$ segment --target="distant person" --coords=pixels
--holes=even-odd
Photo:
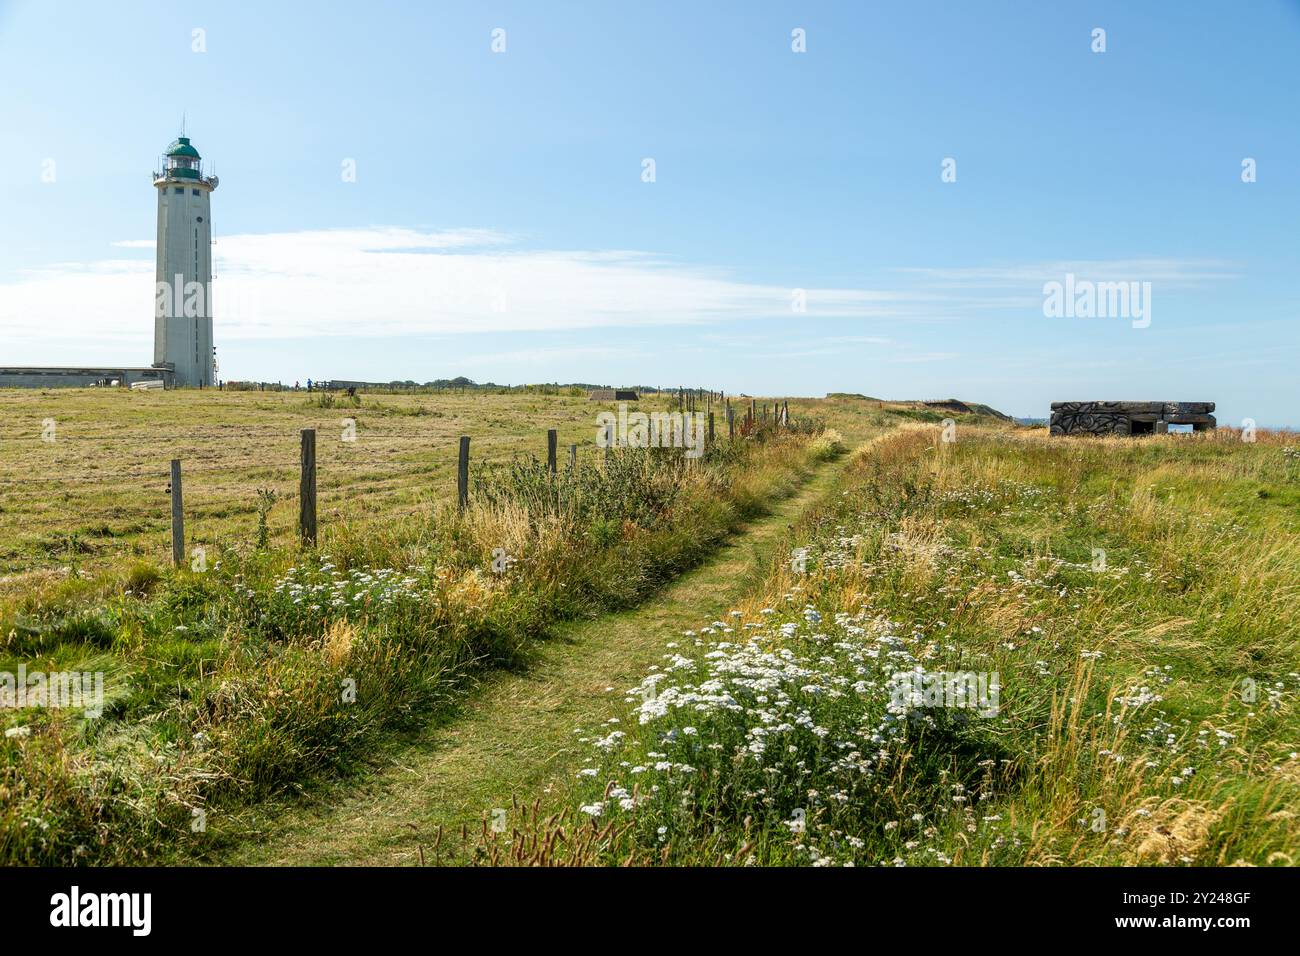
[[[307,390],[310,394],[313,390],[313,381],[309,378],[307,381]]]

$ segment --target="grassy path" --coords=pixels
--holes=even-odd
[[[525,673],[498,672],[485,678],[463,715],[393,754],[377,771],[340,790],[335,801],[282,808],[259,838],[246,841],[226,862],[242,865],[410,865],[419,863],[422,845],[429,863],[437,829],[458,834],[464,822],[477,831],[484,815],[496,807],[511,808],[513,795],[530,800],[551,792],[551,784],[573,772],[579,751],[574,728],[591,727],[616,713],[626,688],[638,682],[679,634],[723,615],[751,590],[780,536],[795,517],[823,495],[847,458],[821,468],[793,497],[779,503],[770,515],[751,523],[706,563],[677,579],[636,609],[563,626],[540,648],[535,664]]]

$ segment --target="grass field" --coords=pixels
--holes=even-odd
[[[115,862],[185,856],[192,821],[295,789],[349,768],[386,734],[446,719],[473,673],[525,664],[534,642],[560,621],[630,606],[711,553],[733,531],[789,494],[837,444],[798,409],[794,429],[767,428],[689,461],[679,450],[618,450],[608,463],[593,449],[597,404],[574,398],[507,395],[364,397],[360,408],[326,409],[304,394],[83,391],[6,393],[11,421],[34,423],[2,447],[7,488],[3,545],[11,570],[0,606],[0,672],[105,675],[103,713],[53,708],[6,709],[0,798],[0,859],[11,862]],[[325,436],[346,416],[357,419],[356,443],[320,441],[321,533],[319,549],[301,549],[294,533],[297,431],[314,425]],[[187,545],[208,545],[205,567],[168,568],[162,466],[172,455],[186,459]],[[493,466],[475,474],[474,504],[464,516],[454,509],[451,452],[460,433],[472,435],[476,458]],[[578,469],[550,480],[530,454],[543,452],[547,427],[583,446]],[[257,489],[281,492],[266,540],[257,533]],[[855,408],[839,414],[847,428],[866,428],[889,413]],[[40,440],[44,419],[57,423],[54,443]]]
[[[623,714],[583,730],[587,756],[569,778],[569,805],[561,816],[535,813],[514,837],[483,837],[481,858],[498,862],[746,864],[1005,865],[1047,864],[1294,865],[1300,852],[1300,508],[1300,472],[1293,435],[1263,435],[1252,445],[1233,432],[1149,439],[1049,439],[1042,431],[959,428],[955,443],[943,443],[936,429],[902,429],[863,450],[834,493],[793,531],[786,545],[807,551],[803,572],[778,559],[750,600],[673,638],[659,665],[629,687]]]
[[[0,862],[36,864],[212,861],[417,862],[428,845],[436,861],[757,865],[1293,864],[1300,850],[1300,716],[1300,453],[1294,435],[1262,432],[1250,443],[1234,431],[1131,439],[1056,439],[980,415],[959,415],[944,441],[946,411],[848,396],[791,402],[794,427],[721,442],[693,463],[676,450],[596,452],[594,403],[575,397],[509,394],[369,396],[340,410],[303,393],[78,392],[0,392],[10,426],[1,447],[0,674],[102,674],[103,710],[21,706],[0,711]],[[303,548],[295,536],[298,430],[320,431],[321,541]],[[169,568],[166,462],[184,458],[189,544],[209,548],[209,566]],[[469,433],[480,469],[468,513],[454,508],[454,446]],[[551,478],[537,463],[548,427],[582,446],[579,469]],[[485,824],[490,803],[508,803],[510,827],[496,834]],[[279,494],[259,535],[258,489]],[[357,442],[332,441],[346,418],[356,418]],[[55,419],[55,441],[41,441],[44,419]]]
[[[335,519],[431,512],[438,502],[454,497],[458,437],[472,435],[474,461],[501,461],[521,453],[545,454],[545,430],[558,428],[562,447],[578,441],[591,448],[594,431],[592,403],[577,397],[490,394],[364,395],[356,408],[345,398],[295,392],[188,391],[131,393],[120,389],[0,390],[0,411],[6,424],[0,439],[0,578],[50,571],[74,565],[91,571],[132,555],[162,562],[170,553],[169,461],[183,459],[189,538],[197,546],[255,540],[259,487],[274,490],[279,500],[269,515],[274,542],[284,545],[295,532],[300,429],[318,430],[319,510],[322,524]],[[346,419],[355,420],[355,442],[343,441]],[[41,441],[45,421],[54,420],[54,442]]]
[[[547,429],[558,429],[562,462],[570,444],[578,444],[583,458],[599,454],[594,444],[596,411],[614,407],[571,396],[490,393],[364,394],[355,406],[346,398],[296,392],[203,391],[133,392],[111,389],[55,389],[47,390],[0,390],[0,515],[0,596],[29,589],[34,577],[59,577],[73,568],[89,574],[135,556],[162,564],[170,556],[169,462],[182,459],[189,545],[211,547],[257,540],[259,488],[274,491],[278,500],[268,515],[273,544],[286,546],[296,533],[300,430],[317,429],[319,515],[322,523],[429,514],[454,497],[458,438],[471,435],[473,463],[504,463],[519,455],[545,455]],[[848,434],[862,427],[872,414],[851,401],[815,408]],[[814,411],[814,403],[794,402],[793,416]],[[343,441],[348,419],[355,422],[356,441]],[[669,406],[667,397],[632,408]],[[41,440],[52,420],[52,441]]]
[[[538,648],[527,669],[486,674],[468,706],[444,726],[416,734],[377,754],[370,773],[341,779],[333,787],[298,798],[270,801],[215,823],[236,837],[207,860],[244,865],[400,865],[465,863],[474,860],[474,845],[457,839],[462,827],[477,835],[484,819],[500,813],[511,826],[520,820],[515,800],[544,800],[548,813],[562,809],[563,789],[554,783],[571,777],[573,765],[587,750],[574,734],[575,724],[601,721],[622,713],[619,690],[659,660],[667,640],[706,614],[720,615],[752,588],[793,520],[825,494],[844,462],[824,464],[794,495],[773,503],[769,514],[750,522],[696,569],[685,572],[634,609],[563,623]]]

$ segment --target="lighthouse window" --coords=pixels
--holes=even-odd
[[[200,191],[196,187],[190,190],[192,195],[196,197],[200,196]]]
[[[184,191],[183,187],[173,187],[173,193],[179,195],[183,195]]]

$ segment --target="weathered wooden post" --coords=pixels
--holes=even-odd
[[[547,433],[547,463],[548,471],[553,475],[557,472],[557,430],[553,429],[549,429]]]
[[[729,435],[729,441],[734,442],[735,438],[735,425],[734,410],[729,405],[726,410],[726,415],[728,423]]]
[[[788,399],[783,402],[783,423],[788,429],[789,425],[789,420]]]
[[[714,444],[714,432],[715,428],[714,417],[714,413],[711,411],[708,412],[708,424],[707,441],[709,448]]]
[[[172,549],[173,565],[177,567],[181,566],[184,560],[184,529],[181,463],[180,459],[172,459],[171,464],[171,494],[172,516]]]
[[[317,539],[317,475],[316,452],[316,431],[312,429],[302,429],[301,434],[300,520],[300,533],[302,542],[306,545],[314,546]]]
[[[576,470],[577,464],[577,453],[578,447],[576,443],[570,445],[569,451],[570,451],[569,457],[570,467],[571,470]]]
[[[469,462],[470,436],[460,436],[457,475],[458,497],[458,507],[462,512],[468,507],[469,479]]]
[[[756,424],[756,400],[751,398],[751,403],[749,413],[749,422],[752,429]]]

